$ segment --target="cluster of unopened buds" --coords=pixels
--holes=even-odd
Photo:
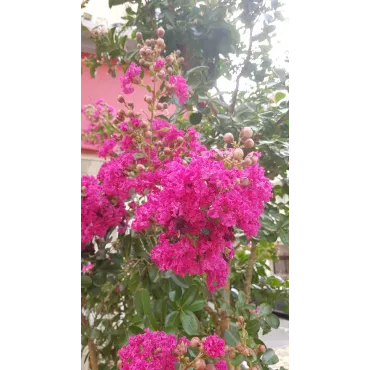
[[[224,340],[216,335],[211,335],[203,338],[195,337],[188,339],[184,337],[177,339],[175,335],[159,331],[151,332],[147,328],[144,333],[129,338],[129,343],[118,351],[119,359],[117,366],[119,370],[142,370],[146,369],[167,370],[173,370],[177,364],[181,364],[180,369],[185,370],[189,369],[200,370],[227,370],[227,359],[233,359],[239,354],[247,356],[266,352],[266,347],[260,343],[253,349],[238,343],[234,348],[226,345]],[[254,364],[250,364],[250,370],[260,370],[258,365]],[[188,349],[192,349],[192,359]]]
[[[254,141],[252,138],[253,134],[253,130],[249,127],[243,127],[240,131],[239,140],[236,142],[232,133],[225,133],[223,139],[226,147],[224,151],[218,150],[217,153],[217,159],[222,159],[227,167],[231,167],[244,168],[253,164],[256,164],[259,160],[259,155],[254,152],[247,152],[254,147]]]

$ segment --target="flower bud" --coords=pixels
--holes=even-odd
[[[176,142],[179,143],[180,143],[184,142],[184,138],[180,136],[176,138]]]
[[[156,42],[157,46],[163,49],[164,49],[166,45],[165,44],[164,40],[162,38],[158,38]]]
[[[246,166],[250,166],[252,163],[252,162],[251,158],[249,158],[247,157],[243,162]]]
[[[174,57],[171,55],[170,55],[165,58],[168,63],[171,64],[174,62]]]
[[[145,96],[144,97],[144,101],[149,104],[151,104],[153,100],[152,97],[152,96],[147,95]]]
[[[161,103],[157,103],[157,109],[159,110],[163,110],[163,104]]]
[[[167,155],[171,154],[171,149],[167,147],[165,147],[164,150],[164,154]]]
[[[248,148],[252,148],[254,146],[254,142],[253,140],[249,138],[249,139],[246,140],[244,144],[245,147]]]
[[[143,36],[141,32],[137,32],[136,35],[136,37],[138,40],[143,38]]]
[[[119,109],[117,113],[117,117],[122,120],[125,118],[125,113],[123,109]]]
[[[241,181],[241,185],[244,187],[246,187],[250,185],[250,180],[246,178],[243,178]]]
[[[267,352],[266,351],[266,347],[263,345],[259,345],[259,347],[258,347],[260,352],[263,353]]]
[[[244,348],[241,352],[244,356],[249,356],[250,354],[250,350],[248,348]]]
[[[247,138],[247,139],[252,137],[253,135],[253,130],[249,127],[244,127],[241,129],[240,136],[243,138]]]
[[[168,67],[167,70],[169,74],[170,72],[170,75],[173,71],[172,67]]]
[[[252,158],[251,159],[253,164],[256,164],[259,160],[260,159],[256,156],[252,156]]]
[[[130,102],[127,102],[128,108],[129,106],[132,110],[134,107],[134,103],[132,101],[128,101]]]
[[[152,133],[149,129],[148,131],[144,131],[143,135],[144,135],[145,138],[150,139],[152,137]]]
[[[180,357],[180,350],[179,352],[178,348],[174,348],[172,351],[172,354],[176,357]]]
[[[163,103],[163,107],[164,109],[168,109],[168,104],[167,103]]]
[[[121,95],[120,94],[117,98],[118,102],[123,103],[124,103],[125,100],[123,96]]]
[[[140,54],[140,55],[144,56],[146,54],[146,50],[143,46],[143,48],[141,48],[139,52]]]
[[[239,160],[243,159],[244,155],[244,153],[242,149],[238,148],[237,147],[234,151],[233,155],[234,159]]]
[[[197,337],[193,337],[190,342],[190,346],[193,348],[196,348],[200,346],[201,342],[199,338]]]
[[[196,359],[194,366],[195,366],[195,370],[205,370],[206,366],[206,364],[204,360],[202,359],[198,359],[197,361]]]
[[[162,70],[158,72],[157,75],[158,78],[163,79],[167,76],[166,75],[165,71]]]
[[[145,40],[145,44],[148,46],[152,45],[151,44],[151,40],[150,39],[146,39],[148,40]]]
[[[176,50],[175,54],[176,53],[178,55],[182,54],[181,53],[181,51],[180,50]]]
[[[207,364],[205,369],[208,370],[216,370],[216,368],[214,364]]]
[[[223,139],[225,143],[232,143],[234,141],[234,137],[232,133],[226,133],[225,135],[224,133]]]
[[[228,356],[231,360],[232,359],[236,357],[236,354],[235,349],[231,348],[232,349],[228,352]]]
[[[140,164],[139,163],[136,167],[138,171],[141,171],[145,169],[144,165]]]
[[[157,29],[156,33],[158,37],[163,38],[163,37],[165,34],[165,30],[161,27]]]
[[[238,317],[238,322],[241,326],[244,325],[244,318],[241,316]]]
[[[145,60],[141,58],[139,61],[140,66],[141,65],[144,65],[145,64]]]
[[[143,122],[140,124],[140,127],[145,131],[147,131],[149,129],[149,125],[147,123]]]
[[[122,365],[122,361],[120,360],[118,360],[117,364],[117,368],[120,369],[121,369]]]
[[[184,355],[187,351],[187,347],[184,342],[180,342],[182,343],[178,344],[178,346],[177,346],[181,355]]]
[[[180,64],[184,63],[184,59],[185,58],[181,57],[179,58],[178,59],[178,63]]]

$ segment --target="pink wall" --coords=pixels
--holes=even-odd
[[[82,62],[83,72],[81,78],[81,105],[85,105],[93,102],[102,97],[106,103],[118,109],[122,106],[117,100],[117,96],[121,94],[120,87],[120,78],[123,74],[122,70],[117,71],[117,78],[112,78],[108,73],[108,67],[104,66],[98,68],[95,79],[90,77],[89,69],[85,67]],[[135,111],[142,109],[146,110],[146,104],[143,99],[144,95],[148,94],[146,89],[135,85],[135,90],[133,94],[127,96],[127,100],[133,101],[135,105]],[[85,150],[97,150],[93,145],[89,145],[81,142],[81,148]],[[82,129],[87,128],[88,122],[82,113],[81,118],[81,123]],[[146,74],[144,78],[144,83],[151,84],[150,77]],[[81,60],[87,55],[85,53],[81,53]],[[169,111],[173,114],[174,107]]]

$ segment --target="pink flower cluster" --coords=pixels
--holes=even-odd
[[[145,332],[146,333],[130,337],[127,346],[123,346],[118,352],[121,363],[120,370],[173,370],[178,360],[176,356],[172,353],[177,345],[177,340],[175,335],[169,335],[164,332],[151,332],[147,328]]]
[[[82,249],[91,242],[94,236],[104,237],[108,230],[119,225],[124,226],[126,211],[124,206],[121,202],[114,199],[110,199],[104,194],[102,186],[98,182],[96,178],[92,176],[83,176],[81,179],[82,192],[81,203],[81,245]]]
[[[129,94],[133,93],[134,89],[132,85],[133,81],[134,81],[135,77],[139,76],[141,72],[141,68],[134,63],[132,62],[126,71],[124,75],[120,78],[121,82],[121,88],[124,94]]]
[[[184,104],[185,102],[189,97],[189,95],[188,86],[185,78],[179,75],[174,75],[170,77],[169,82],[171,84],[175,86],[175,93],[179,100],[180,104]]]
[[[216,370],[227,370],[227,364],[225,360],[222,360],[220,361],[215,364]]]
[[[207,336],[203,344],[204,348],[205,351],[208,356],[216,358],[217,357],[224,356],[225,352],[225,341],[221,338],[216,335]]]
[[[94,268],[94,264],[88,264],[84,266],[83,265],[82,271],[83,273],[88,272],[89,272]]]
[[[158,71],[158,70],[162,69],[165,65],[166,63],[164,59],[162,58],[160,58],[156,60],[153,66],[154,70]]]
[[[173,270],[175,274],[183,276],[187,274],[207,274],[207,284],[210,292],[225,285],[228,273],[228,261],[233,255],[233,226],[240,227],[248,237],[256,236],[260,225],[258,220],[263,210],[263,204],[271,198],[271,184],[264,176],[264,170],[256,164],[241,170],[235,168],[230,170],[225,167],[223,162],[214,160],[212,152],[206,152],[202,154],[194,155],[189,163],[174,160],[167,163],[159,173],[160,190],[150,193],[147,202],[137,208],[133,229],[138,232],[149,228],[154,224],[161,226],[163,231],[159,236],[159,243],[152,251],[151,258],[161,270]],[[250,181],[248,186],[243,186],[240,182],[241,178],[246,178]]]
[[[176,336],[157,331],[153,332],[146,328],[145,333],[130,337],[127,345],[122,347],[118,352],[120,360],[117,367],[121,370],[173,370],[178,363],[182,361],[191,343],[185,336],[177,340]],[[217,358],[225,354],[225,341],[216,335],[212,335],[203,339],[204,352],[202,352],[205,358]],[[215,363],[216,370],[227,370],[226,361],[221,360]]]

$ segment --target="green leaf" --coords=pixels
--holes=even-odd
[[[141,327],[136,326],[132,325],[134,326],[130,326],[128,329],[130,333],[131,334],[135,335],[140,334],[143,332],[143,329],[139,328]]]
[[[260,322],[257,320],[250,320],[252,321],[248,321],[247,326],[247,332],[253,336],[257,334],[260,328]]]
[[[275,95],[275,102],[278,103],[278,102],[286,97],[286,94],[285,94],[281,92],[277,92]]]
[[[194,285],[193,285],[185,291],[185,293],[182,298],[180,303],[182,308],[185,310],[187,310],[190,305],[194,302],[196,297],[198,293],[198,287]]]
[[[191,124],[195,125],[201,122],[202,118],[202,114],[198,112],[194,113],[192,113],[189,118],[189,119],[191,123]]]
[[[186,284],[184,279],[176,275],[172,274],[171,277],[172,281],[177,285],[183,288],[189,288],[189,285]]]
[[[244,357],[240,352],[237,356],[230,361],[232,365],[237,366],[241,364],[244,360]]]
[[[281,240],[285,247],[289,248],[289,234],[284,230],[280,230],[278,236],[279,234],[279,236]]]
[[[83,288],[87,288],[91,286],[92,282],[92,280],[90,276],[85,275],[81,275],[81,287]]]
[[[270,326],[275,329],[279,328],[280,324],[280,320],[279,319],[276,315],[272,314],[265,317],[265,319],[266,323]]]
[[[146,289],[141,289],[136,292],[135,297],[135,305],[136,311],[140,314],[149,314],[150,312],[150,298],[149,294]]]
[[[279,359],[275,353],[272,349],[269,349],[263,354],[262,359],[262,363],[264,363],[266,365],[273,365],[279,362]]]
[[[190,311],[182,311],[180,317],[180,318],[183,328],[188,335],[195,335],[199,334],[200,329],[200,325],[198,320],[194,313]]]
[[[235,336],[234,335],[229,329],[225,330],[225,339],[227,344],[232,347],[240,343],[240,340]]]
[[[258,315],[259,314],[261,316],[266,316],[271,314],[272,312],[272,307],[269,305],[265,303],[262,303],[259,307]]]
[[[172,302],[178,301],[182,294],[182,289],[178,286],[174,288],[176,289],[169,292],[169,297]]]
[[[167,328],[174,327],[178,327],[178,326],[180,323],[180,312],[176,311],[174,311],[172,312],[166,316],[165,321],[165,327]]]
[[[157,321],[155,317],[151,314],[148,314],[149,324],[150,322],[150,328],[153,330],[158,330],[159,326]]]
[[[195,300],[188,308],[187,306],[187,310],[194,312],[196,312],[202,310],[206,305],[207,304],[206,301],[202,300]]]

